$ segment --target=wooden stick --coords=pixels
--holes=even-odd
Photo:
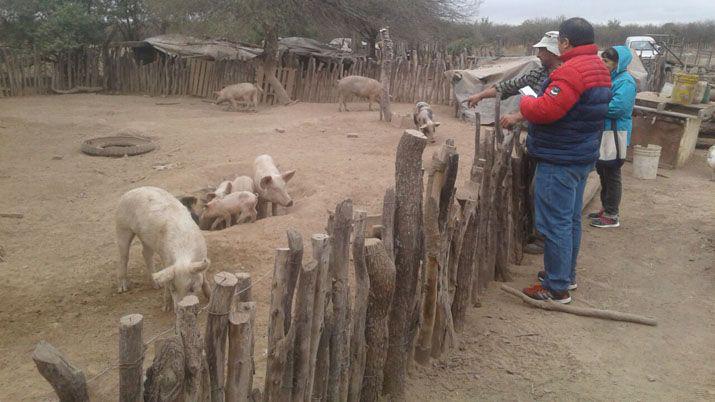
[[[294,295],[298,278],[302,268],[303,248],[303,242],[300,233],[293,229],[289,229],[287,233],[289,253],[286,269],[286,291],[283,297],[283,310],[285,315],[284,330],[286,337],[292,327],[292,315]],[[285,365],[281,399],[286,400],[291,398],[293,383],[294,365],[294,355],[293,350],[294,344],[294,340],[290,339],[286,339],[284,344],[287,349]],[[277,204],[272,205],[277,207]]]
[[[395,197],[395,188],[391,187],[386,190],[383,203],[382,227],[383,225],[382,240],[389,257],[394,262],[394,239],[396,198]]]
[[[422,155],[428,139],[420,132],[415,130],[405,130],[397,147],[395,172],[396,182],[395,191],[396,195],[395,246],[396,286],[390,320],[390,345],[385,370],[385,393],[394,399],[404,399],[405,382],[407,367],[418,320],[416,316],[419,312],[416,296],[422,252],[423,235],[422,230],[422,196],[423,190]]]
[[[151,366],[147,369],[146,374],[144,397],[144,402],[150,402],[173,401],[182,400],[184,396],[185,368],[185,355],[183,346],[180,338],[177,334],[165,339],[159,339],[155,344],[155,355]]]
[[[197,316],[199,309],[199,300],[195,295],[190,295],[185,297],[177,304],[176,319],[177,330],[183,344],[185,359],[185,376],[186,378],[184,390],[185,399],[192,401],[204,401],[210,398],[210,383],[208,371],[208,366],[203,348],[204,343],[203,338],[198,326],[197,320]]]
[[[137,402],[142,401],[143,397],[142,388],[142,382],[144,351],[142,338],[143,316],[139,314],[131,314],[125,316],[120,319],[119,339],[119,362],[120,366],[119,389],[119,398],[120,402]]]
[[[268,330],[268,352],[265,383],[265,401],[278,401],[282,400],[282,391],[286,357],[282,349],[282,342],[286,337],[284,332],[285,314],[283,300],[287,287],[287,282],[286,273],[290,251],[288,248],[277,248],[276,252],[271,293],[270,318]]]
[[[226,351],[226,340],[228,333],[228,320],[237,279],[234,275],[228,272],[219,272],[214,277],[214,286],[211,299],[208,306],[208,315],[205,336],[205,348],[209,371],[212,402],[223,402],[225,398],[224,391]]]
[[[316,283],[314,295],[314,301],[313,316],[311,324],[310,347],[310,372],[308,378],[309,383],[304,401],[309,401],[311,396],[313,395],[314,381],[318,356],[319,344],[321,340],[321,335],[324,331],[324,322],[327,305],[326,301],[329,289],[329,257],[330,253],[329,244],[329,237],[324,234],[314,234],[311,239],[313,254],[313,258],[316,263]],[[324,349],[322,353],[328,353]]]
[[[243,310],[230,313],[229,318],[229,341],[228,364],[226,383],[226,401],[248,401],[252,390],[253,364],[253,346],[254,338],[252,322],[252,315],[255,316],[255,303],[249,302],[244,304],[248,307],[245,311],[242,307],[238,307]]]
[[[350,373],[349,377],[348,402],[360,402],[360,392],[362,387],[366,356],[365,351],[366,346],[365,342],[366,317],[370,288],[370,284],[365,259],[365,231],[367,212],[363,211],[356,211],[353,233],[353,245],[352,250],[356,284],[355,301],[352,319],[352,332],[350,344]]]
[[[331,335],[330,342],[330,377],[328,383],[328,399],[332,401],[342,401],[347,399],[348,369],[350,365],[349,342],[349,324],[350,308],[348,276],[350,234],[353,215],[352,201],[348,199],[338,204],[335,210],[333,230],[331,242],[330,270],[332,281],[332,298],[334,318],[334,331]]]
[[[380,400],[384,376],[384,367],[389,345],[389,318],[395,287],[395,267],[384,246],[379,239],[365,239],[365,261],[370,283],[370,291],[366,316],[365,338],[366,346],[366,362],[360,398],[363,402],[374,402]]]
[[[36,346],[31,357],[35,363],[40,374],[50,383],[61,402],[70,402],[74,401],[83,402],[89,401],[85,376],[81,369],[78,368],[68,361],[66,357],[50,344],[44,341],[40,341]]]
[[[468,200],[464,208],[464,219],[462,225],[462,230],[460,250],[457,266],[457,275],[456,286],[452,308],[452,312],[454,327],[457,332],[461,333],[464,327],[467,306],[470,299],[470,292],[472,288],[472,278],[475,273],[474,266],[474,259],[476,254],[477,234],[477,213],[476,215],[477,204],[477,200]]]
[[[314,260],[305,266],[302,266],[296,290],[296,298],[293,325],[296,325],[293,352],[293,373],[292,377],[293,383],[291,400],[296,401],[302,401],[306,399],[309,384],[309,380],[311,359],[311,341],[312,323],[314,315],[316,282],[318,270],[317,269],[318,265]]]
[[[240,303],[252,301],[252,281],[250,273],[243,272],[239,272],[235,274],[237,279],[236,292],[234,295],[234,306],[237,306],[237,303]]]
[[[524,294],[524,293],[505,284],[501,284],[501,289],[506,292],[519,298],[526,303],[534,307],[546,310],[563,312],[576,315],[603,319],[617,321],[631,322],[651,326],[657,326],[657,321],[653,318],[627,313],[623,313],[615,311],[580,307],[557,303],[552,301],[539,301],[532,299]]]

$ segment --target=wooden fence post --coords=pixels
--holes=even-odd
[[[396,197],[394,187],[391,187],[386,190],[383,203],[382,227],[382,240],[389,257],[394,263],[394,240]]]
[[[366,347],[366,362],[360,397],[363,402],[375,402],[379,400],[383,386],[385,359],[386,361],[389,344],[389,318],[395,287],[395,266],[381,241],[377,239],[371,238],[365,240],[365,261],[370,283],[370,290],[366,315],[365,337]]]
[[[389,29],[387,27],[380,30],[380,37],[383,44],[382,49],[382,56],[380,78],[382,89],[380,100],[380,120],[391,122],[392,115],[390,105],[390,96],[391,92],[390,87],[390,73],[392,69],[392,64],[394,56],[393,42],[390,36]]]
[[[177,316],[176,321],[177,329],[183,345],[185,357],[185,397],[187,401],[205,401],[210,400],[210,383],[208,369],[208,365],[204,351],[204,340],[198,326],[197,319],[199,308],[199,300],[195,295],[190,295],[183,298],[177,305]]]
[[[81,369],[78,368],[68,361],[66,357],[50,344],[44,341],[40,341],[36,346],[32,354],[32,358],[36,365],[39,372],[51,385],[61,402],[89,402],[85,376]]]
[[[284,296],[287,291],[287,268],[289,261],[290,250],[286,248],[277,248],[276,253],[271,293],[270,318],[268,330],[268,351],[266,371],[264,397],[267,402],[283,400],[283,382],[287,351],[286,340],[292,338],[290,331],[288,335],[284,334],[285,314],[283,300]]]
[[[178,335],[173,335],[168,338],[157,340],[155,344],[155,355],[151,366],[147,369],[144,393],[144,402],[150,402],[176,401],[184,399],[185,373],[185,351],[180,338]]]
[[[328,383],[328,399],[332,401],[342,401],[347,399],[348,369],[350,365],[349,342],[350,338],[349,331],[351,309],[349,296],[350,292],[348,283],[349,261],[349,249],[353,210],[352,201],[348,199],[338,204],[335,209],[333,229],[331,236],[330,272],[332,280],[332,298],[334,318],[334,325],[330,340],[330,371]]]
[[[222,402],[226,399],[224,393],[226,350],[226,342],[228,331],[228,320],[237,279],[234,275],[228,272],[219,272],[214,277],[214,287],[208,307],[208,316],[206,325],[205,348],[207,358],[211,388],[211,402]]]
[[[309,383],[309,379],[311,359],[311,345],[312,323],[314,315],[316,283],[318,271],[318,265],[314,260],[307,265],[301,268],[296,294],[295,309],[295,316],[293,322],[295,326],[295,337],[293,349],[293,387],[291,400],[296,401],[302,401],[306,399]]]
[[[138,402],[143,400],[142,386],[144,349],[142,338],[143,316],[139,314],[132,314],[124,316],[120,319],[119,340],[119,398],[120,402]]]
[[[363,211],[356,211],[355,216],[353,234],[353,245],[352,250],[356,284],[355,301],[352,319],[352,333],[350,341],[350,373],[349,378],[348,401],[353,402],[359,402],[365,367],[365,351],[366,345],[365,341],[366,317],[370,287],[370,282],[365,262],[365,234],[367,213]]]
[[[395,175],[396,179],[395,260],[397,285],[394,296],[390,320],[390,343],[385,370],[385,394],[395,399],[403,399],[406,371],[416,330],[417,321],[415,315],[418,311],[416,303],[416,295],[423,241],[422,220],[422,198],[423,186],[422,155],[428,139],[420,132],[415,130],[405,130],[397,147]]]
[[[255,303],[251,302],[242,303],[235,312],[229,314],[229,341],[228,364],[226,383],[226,401],[248,401],[252,391],[254,336],[253,324],[255,313]]]
[[[316,376],[316,370],[319,346],[324,329],[325,314],[327,306],[326,301],[330,287],[329,280],[329,258],[330,254],[329,241],[329,237],[324,234],[314,234],[311,239],[314,260],[317,264],[316,269],[316,283],[314,295],[314,302],[313,317],[311,325],[310,366],[310,370],[308,378],[309,383],[304,401],[308,402],[313,395],[314,384],[314,380]],[[327,349],[321,352],[328,355]]]

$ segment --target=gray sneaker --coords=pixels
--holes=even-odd
[[[544,248],[542,243],[532,242],[533,243],[529,243],[525,246],[523,251],[528,254],[538,255],[544,253]]]

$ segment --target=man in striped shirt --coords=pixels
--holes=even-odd
[[[539,42],[532,47],[539,49],[537,55],[542,65],[541,67],[532,70],[518,77],[511,79],[502,81],[491,87],[475,94],[468,98],[468,103],[469,107],[474,107],[483,99],[496,97],[496,93],[501,93],[501,99],[503,100],[518,94],[520,89],[529,85],[537,94],[542,84],[553,70],[561,64],[559,57],[560,53],[558,47],[558,31],[548,31]]]

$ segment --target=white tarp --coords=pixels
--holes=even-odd
[[[226,41],[200,39],[189,36],[176,34],[169,34],[148,38],[144,40],[147,44],[164,53],[184,57],[188,57],[207,58],[213,60],[236,60],[245,61],[250,60],[262,54],[263,50],[258,48],[249,47]]]
[[[514,78],[540,67],[540,61],[534,56],[526,57],[506,57],[484,63],[484,65],[472,70],[451,70],[444,73],[451,78],[454,93],[459,104],[460,115],[474,122],[475,108],[469,109],[465,101],[470,96],[503,80]],[[494,124],[495,99],[484,99],[478,105],[476,109],[480,114],[481,124]],[[501,115],[518,110],[520,95],[517,95],[501,101]]]

